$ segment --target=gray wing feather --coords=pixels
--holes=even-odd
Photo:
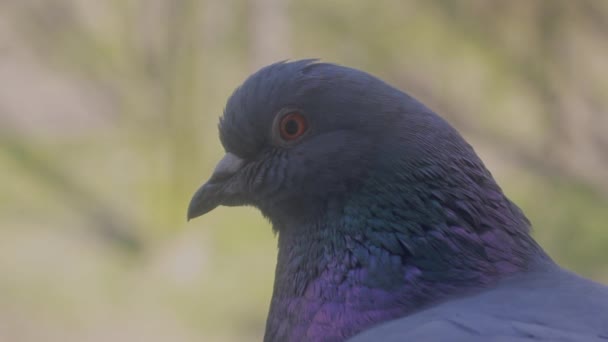
[[[373,328],[353,338],[352,342],[383,341],[391,342],[402,341],[597,341],[608,342],[608,288],[577,276],[569,272],[556,268],[546,271],[526,274],[507,280],[495,288],[468,297],[452,300],[412,315]]]

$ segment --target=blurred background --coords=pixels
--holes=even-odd
[[[268,223],[253,208],[221,208],[188,224],[184,216],[191,195],[208,176],[223,153],[215,128],[226,99],[245,77],[263,65],[280,60],[313,57],[370,71],[421,100],[453,123],[475,147],[506,192],[526,212],[534,225],[534,235],[556,260],[571,269],[599,281],[608,281],[608,2],[556,0],[536,1],[435,0],[354,2],[350,1],[214,0],[2,0],[0,10],[0,341],[260,341],[271,293],[277,245]]]

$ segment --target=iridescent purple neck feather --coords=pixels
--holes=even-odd
[[[491,287],[504,278],[551,262],[529,235],[529,222],[517,207],[508,200],[476,157],[463,159],[461,155],[453,157],[453,165],[419,164],[410,172],[381,174],[369,178],[365,185],[337,204],[328,204],[326,214],[317,221],[306,223],[292,222],[275,228],[279,233],[279,253],[273,297],[266,330],[266,341],[305,341],[309,340],[342,341],[376,324],[407,315],[447,299]]]

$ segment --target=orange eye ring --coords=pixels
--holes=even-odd
[[[279,123],[279,129],[281,138],[286,141],[292,141],[302,136],[308,129],[308,124],[304,116],[298,112],[293,112],[282,117]]]

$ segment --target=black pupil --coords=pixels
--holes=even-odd
[[[285,124],[284,129],[286,133],[290,136],[292,136],[298,133],[299,127],[299,123],[295,120],[288,120]]]

